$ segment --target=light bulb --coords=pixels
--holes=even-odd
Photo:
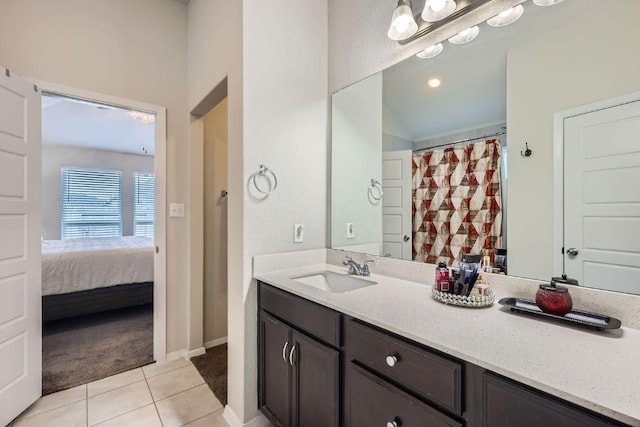
[[[449,16],[455,11],[457,6],[455,0],[426,0],[421,16],[425,22],[435,22],[443,19]]]
[[[498,16],[502,18],[508,17],[513,11],[515,9],[512,7],[500,13]]]
[[[416,56],[422,59],[427,59],[432,58],[438,55],[443,51],[443,47],[442,43],[438,43],[438,44],[431,46],[416,54]]]
[[[443,10],[446,5],[446,0],[434,0],[430,3],[430,7],[433,11],[438,12],[442,10]]]
[[[387,34],[390,39],[395,40],[403,40],[408,38],[417,32],[418,27],[413,16],[409,0],[399,0],[398,5],[394,11],[391,24]]]
[[[517,20],[523,15],[524,9],[522,5],[518,5],[508,9],[493,17],[486,21],[489,26],[496,27],[500,27],[511,24]]]
[[[428,80],[428,86],[430,86],[432,88],[436,88],[440,86],[441,84],[441,80],[437,78],[433,78]]]

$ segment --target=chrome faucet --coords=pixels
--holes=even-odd
[[[348,273],[360,276],[370,276],[369,264],[375,263],[373,260],[368,260],[364,261],[362,265],[360,265],[351,258],[347,256],[345,260],[343,261],[343,265],[348,266]]]

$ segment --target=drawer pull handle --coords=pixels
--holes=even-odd
[[[290,365],[294,366],[293,358],[293,354],[296,348],[296,345],[294,345],[291,350],[289,354],[289,361]]]
[[[286,350],[289,343],[288,344],[288,340],[284,345],[282,351],[282,357],[286,364],[287,360],[286,355]]]
[[[400,427],[401,425],[397,418],[393,420],[386,423],[386,427]]]
[[[386,364],[390,367],[391,367],[395,366],[398,361],[398,359],[396,355],[390,355],[386,357]]]

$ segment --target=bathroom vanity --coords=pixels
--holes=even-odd
[[[293,277],[327,270],[345,274],[347,270],[331,264],[317,264],[257,274],[259,302],[259,407],[275,426],[389,426],[605,426],[640,425],[638,384],[634,384],[637,370],[631,359],[640,349],[640,335],[637,330],[622,328],[618,333],[590,331],[510,313],[495,305],[489,308],[475,309],[447,306],[432,299],[429,285],[374,274],[369,278],[375,285],[340,293],[323,291],[300,283]]]

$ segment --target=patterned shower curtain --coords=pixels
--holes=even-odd
[[[413,155],[412,168],[413,260],[436,264],[444,260],[449,266],[458,267],[463,253],[487,255],[494,259],[495,249],[501,245],[501,226],[502,222],[500,176],[500,161],[501,149],[499,141],[494,139],[463,146],[457,146]]]

